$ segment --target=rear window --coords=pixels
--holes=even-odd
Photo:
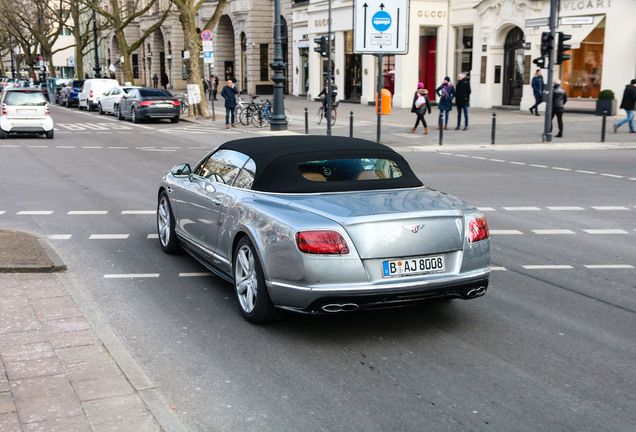
[[[43,106],[47,104],[47,102],[42,92],[38,91],[35,92],[31,91],[21,91],[17,92],[8,92],[4,100],[4,104],[12,106]]]
[[[72,87],[82,87],[84,82],[84,80],[73,80],[71,84]]]
[[[166,91],[165,90],[155,89],[140,89],[139,92],[141,96],[148,97],[172,97],[172,95]]]
[[[298,168],[302,176],[306,179],[312,181],[356,181],[393,179],[402,177],[402,173],[396,162],[389,159],[377,158],[357,158],[353,159],[342,159],[320,160],[303,162],[298,164]]]

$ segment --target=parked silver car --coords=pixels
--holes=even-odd
[[[161,181],[158,192],[157,225],[161,247],[169,254],[183,248],[216,274],[233,283],[241,312],[248,321],[265,322],[279,318],[284,310],[308,313],[333,313],[408,305],[432,298],[475,298],[484,294],[488,286],[490,267],[490,243],[488,226],[483,212],[454,197],[428,188],[416,177],[403,157],[388,147],[361,139],[318,136],[287,136],[243,139],[227,142],[208,154],[192,168],[188,163],[177,165]]]
[[[2,94],[0,101],[2,111],[0,115],[0,139],[5,139],[8,135],[13,133],[22,134],[35,134],[44,135],[51,140],[54,136],[54,122],[50,115],[50,108],[45,96],[40,89],[12,88],[7,88]]]

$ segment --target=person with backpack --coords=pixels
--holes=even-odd
[[[429,129],[425,120],[424,116],[427,110],[430,115],[431,109],[430,101],[428,95],[428,90],[424,89],[424,84],[420,82],[416,91],[414,95],[411,111],[412,113],[416,113],[417,117],[415,125],[411,130],[414,133],[418,126],[420,121],[425,129],[423,134],[425,135],[429,133]]]
[[[450,77],[446,76],[443,83],[436,89],[436,93],[439,98],[438,107],[440,111],[440,117],[439,124],[437,128],[438,130],[443,123],[444,130],[448,130],[448,125],[449,114],[452,109],[452,102],[455,96],[455,89],[451,81]]]

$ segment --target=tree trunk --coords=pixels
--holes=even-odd
[[[185,40],[185,46],[190,54],[188,65],[188,84],[194,84],[199,86],[199,90],[201,97],[201,102],[190,106],[189,117],[210,117],[211,115],[209,110],[205,93],[201,77],[202,75],[199,63],[199,55],[201,51],[201,39],[196,30],[196,24],[194,15],[182,13],[182,22]]]

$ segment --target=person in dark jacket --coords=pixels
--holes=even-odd
[[[169,82],[169,79],[165,71],[163,71],[161,77],[161,84],[165,90],[166,89]]]
[[[238,93],[237,89],[234,85],[233,81],[231,80],[227,80],[227,84],[222,88],[221,96],[225,99],[226,117],[226,128],[229,129],[231,124],[231,127],[236,127],[235,120],[235,109],[237,104],[236,97]]]
[[[448,131],[448,122],[449,114],[452,109],[452,101],[455,96],[455,89],[451,81],[450,77],[446,76],[443,83],[436,89],[436,93],[439,98],[438,107],[440,111],[440,124],[441,122],[441,117],[445,115],[444,129]],[[440,129],[440,125],[438,125],[437,129]]]
[[[553,96],[552,118],[553,120],[555,115],[557,117],[558,131],[556,137],[563,137],[563,120],[562,118],[564,110],[564,106],[567,101],[567,95],[564,89],[560,86],[562,82],[558,79],[554,79]]]
[[[532,80],[531,85],[533,90],[533,94],[535,99],[535,104],[529,109],[531,114],[536,114],[534,115],[539,116],[538,107],[543,101],[543,95],[545,91],[545,86],[542,75],[541,69],[537,69],[535,75]]]
[[[471,92],[470,84],[468,78],[462,72],[458,76],[458,80],[456,88],[455,98],[456,104],[458,111],[457,126],[455,130],[460,130],[462,114],[462,111],[464,115],[465,126],[463,130],[468,130],[468,125],[469,121],[468,114],[469,101]]]
[[[421,122],[425,129],[423,134],[425,135],[429,133],[429,129],[426,122],[424,116],[427,110],[430,115],[431,111],[431,107],[430,102],[428,95],[428,90],[424,89],[424,85],[421,81],[418,85],[418,88],[414,95],[411,111],[412,113],[416,113],[417,117],[415,125],[411,130],[414,133],[420,122]]]
[[[155,73],[152,78],[153,86],[155,88],[157,88],[159,79],[157,74]]]
[[[632,79],[629,85],[626,86],[623,95],[621,103],[620,108],[626,110],[626,118],[622,120],[618,123],[613,126],[615,134],[617,132],[619,127],[623,124],[627,122],[629,123],[629,127],[630,133],[636,133],[634,126],[634,113],[636,102],[636,79]]]

